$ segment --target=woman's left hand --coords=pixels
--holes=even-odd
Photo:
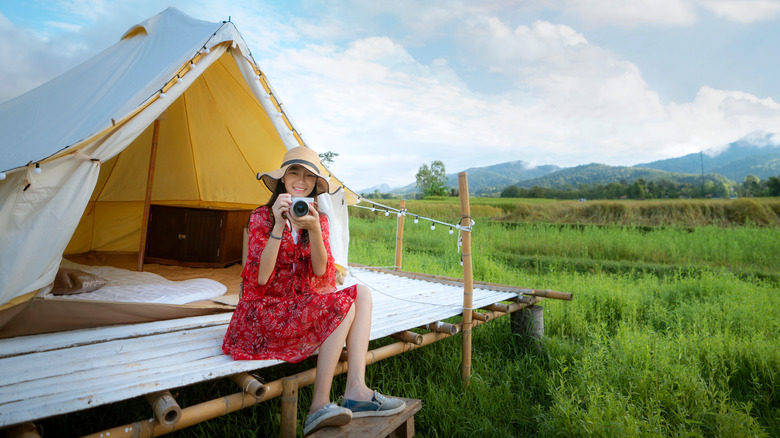
[[[289,220],[300,228],[303,229],[307,229],[310,233],[313,232],[321,231],[320,221],[319,218],[319,214],[312,204],[309,204],[309,211],[307,215],[299,217],[291,214],[287,215]]]

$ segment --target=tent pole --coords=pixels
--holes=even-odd
[[[469,386],[471,370],[472,325],[473,281],[472,261],[471,248],[471,231],[464,231],[462,234],[462,254],[464,295],[463,300],[462,343],[462,366],[461,371],[464,388]],[[460,172],[458,175],[461,212],[460,226],[470,229],[471,225],[470,208],[468,185],[466,172]]]
[[[154,175],[154,171],[156,159],[156,154],[158,139],[160,120],[156,119],[154,123],[153,134],[151,149],[145,198],[139,249],[137,271],[143,271],[143,265],[145,254],[145,249],[148,229],[148,225],[151,197]]]

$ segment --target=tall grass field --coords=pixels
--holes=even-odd
[[[423,408],[415,417],[415,430],[419,437],[681,437],[780,437],[780,221],[780,202],[776,199],[728,201],[577,202],[472,198],[473,237],[472,249],[475,280],[574,293],[573,301],[542,300],[545,333],[540,348],[525,347],[513,332],[508,316],[474,328],[471,379],[466,390],[460,377],[461,339],[459,335],[368,366],[367,383],[389,394],[422,400]],[[456,235],[439,223],[434,231],[426,217],[453,224],[460,218],[456,199],[409,201],[404,229],[403,270],[456,277],[463,276]],[[371,266],[393,266],[397,218],[379,210],[350,209],[350,261]],[[172,436],[279,436],[280,401],[276,399],[178,432]],[[142,399],[58,418],[43,424],[58,437],[93,432],[150,416],[148,404]],[[236,391],[230,382],[216,381],[182,389],[177,399],[184,406]],[[303,363],[260,370],[267,381],[314,366],[311,358]],[[299,434],[310,402],[311,388],[300,389]],[[335,377],[333,398],[344,392],[344,375]],[[391,342],[386,339],[372,342],[372,348]],[[397,200],[386,202],[398,209]]]

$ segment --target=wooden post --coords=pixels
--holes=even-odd
[[[281,413],[280,436],[283,438],[292,438],[297,437],[297,412],[298,390],[298,383],[297,376],[292,376],[283,378],[282,387]]]
[[[463,331],[462,346],[462,365],[461,372],[464,385],[467,388],[469,384],[471,369],[471,356],[473,285],[473,277],[471,251],[471,232],[465,230],[461,232],[462,240],[463,283],[464,287],[462,333]],[[461,227],[471,227],[471,221],[468,185],[466,172],[460,172],[458,175],[461,213],[461,218],[460,223]]]
[[[400,270],[402,266],[402,251],[403,243],[404,221],[405,216],[402,214],[398,216],[397,225],[396,247],[395,256],[395,269]],[[400,209],[403,213],[405,209],[405,200],[400,200]]]
[[[511,314],[511,326],[512,330],[517,336],[521,345],[526,348],[533,346],[537,352],[543,352],[543,347],[542,340],[544,336],[544,329],[543,310],[542,306],[536,305],[532,305],[517,312]]]
[[[158,118],[154,123],[149,165],[146,192],[145,198],[141,232],[137,271],[143,271],[143,265],[148,227],[148,223],[152,189],[153,185],[155,163],[156,161],[156,153],[158,140],[160,120]]]

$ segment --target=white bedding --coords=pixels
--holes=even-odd
[[[62,259],[61,268],[78,269],[96,275],[108,281],[106,285],[95,291],[71,295],[61,295],[56,298],[104,301],[139,302],[150,303],[183,304],[214,298],[225,294],[227,287],[214,280],[203,278],[180,281],[168,280],[159,275],[148,272],[139,272],[107,266],[91,266],[78,264]]]

